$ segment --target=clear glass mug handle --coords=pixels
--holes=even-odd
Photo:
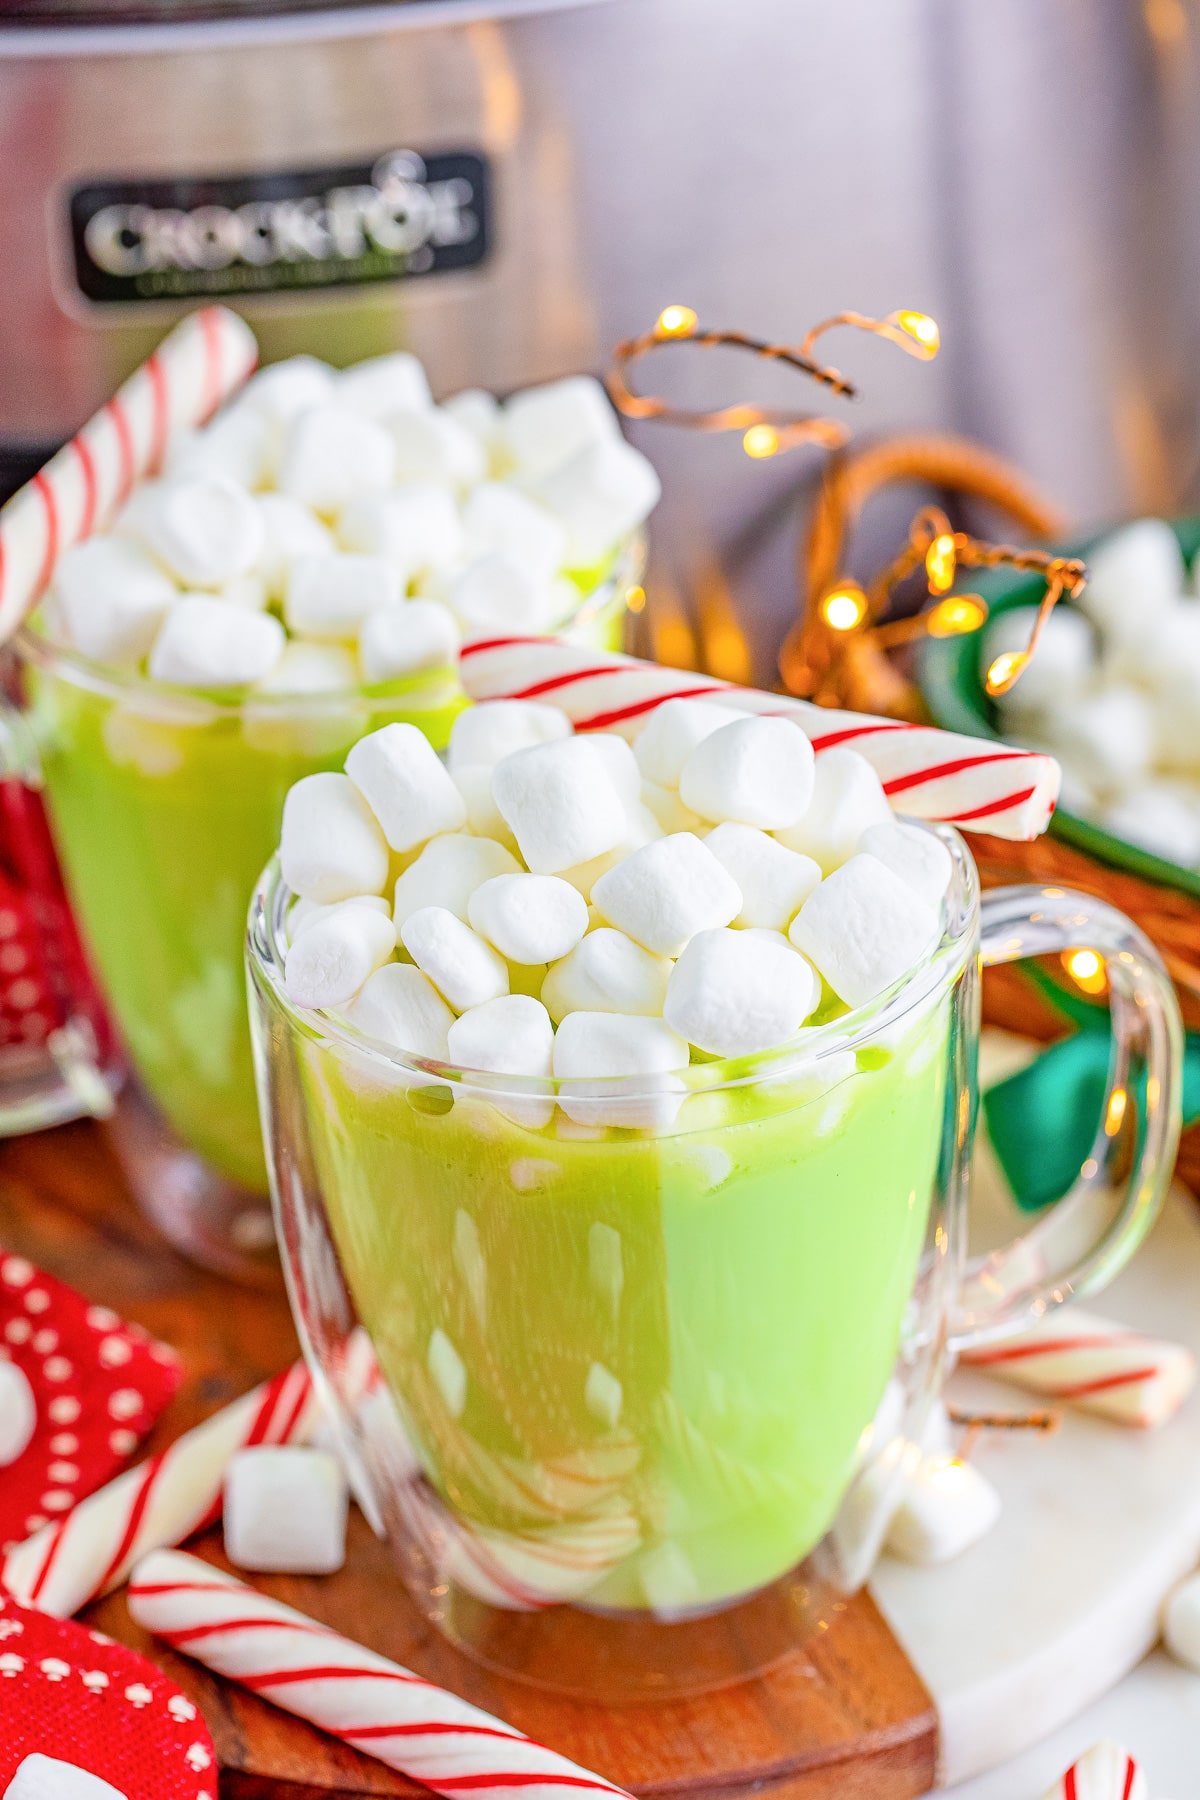
[[[1105,1101],[1091,1150],[1070,1190],[1021,1236],[967,1266],[951,1330],[952,1353],[999,1336],[1069,1298],[1097,1291],[1111,1280],[1137,1248],[1154,1219],[1170,1181],[1180,1130],[1182,1027],[1174,988],[1152,943],[1126,916],[1094,896],[1055,887],[1019,886],[985,893],[981,907],[981,960],[983,968],[1081,947],[1094,951],[1105,965],[1111,1002],[1112,1044]]]
[[[106,1058],[98,1041],[96,1024],[74,994],[42,1040],[0,1047],[0,1137],[12,1136],[83,1116],[106,1117],[112,1112],[119,1075],[115,1060]],[[36,794],[42,785],[42,771],[34,735],[25,716],[0,689],[0,783],[15,783]],[[66,900],[57,885],[57,872],[47,841],[45,861],[51,866],[39,875],[38,887],[54,885],[54,892],[36,892],[31,876],[24,892],[42,903],[31,910],[34,928],[43,942],[53,933],[55,918],[65,918]],[[2,831],[11,830],[12,810],[6,807]],[[59,946],[48,946],[53,957]],[[20,949],[15,940],[7,947]]]

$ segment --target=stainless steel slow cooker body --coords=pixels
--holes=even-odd
[[[6,248],[0,283],[0,445],[41,447],[71,431],[151,347],[175,314],[210,297],[225,297],[251,320],[267,359],[316,346],[337,362],[405,345],[424,357],[439,392],[480,381],[501,389],[595,361],[595,333],[578,258],[571,126],[545,66],[522,37],[521,20],[532,12],[571,10],[573,0],[418,0],[377,8],[248,7],[225,0],[175,7],[139,0],[34,0],[6,11],[0,34],[0,240]]]

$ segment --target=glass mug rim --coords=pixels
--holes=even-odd
[[[736,1091],[799,1075],[821,1059],[857,1050],[900,1023],[910,1013],[948,993],[977,949],[980,917],[980,885],[974,861],[961,835],[952,827],[906,817],[904,822],[932,832],[951,851],[953,868],[943,931],[921,960],[880,997],[822,1025],[804,1029],[805,1037],[750,1056],[711,1060],[639,1082],[633,1075],[586,1079],[585,1101],[603,1102],[606,1096],[624,1101],[663,1100],[667,1080],[682,1097]],[[277,853],[260,876],[249,908],[245,951],[250,972],[267,986],[292,1029],[313,1040],[339,1045],[394,1077],[419,1076],[426,1087],[439,1084],[480,1099],[522,1101],[554,1099],[560,1086],[554,1078],[504,1076],[403,1053],[323,1010],[298,1008],[287,996],[283,983],[287,943],[284,920],[295,896],[283,880]]]
[[[75,685],[116,701],[153,701],[156,716],[169,716],[176,722],[208,723],[224,718],[288,716],[325,713],[341,704],[366,702],[384,707],[394,702],[439,707],[448,701],[447,683],[459,690],[457,662],[444,663],[391,682],[308,691],[259,693],[250,691],[233,698],[233,690],[192,688],[156,680],[138,672],[90,658],[70,644],[60,643],[41,625],[26,621],[14,636],[13,645],[25,662],[69,677]],[[645,533],[639,529],[618,546],[610,572],[555,629],[557,633],[577,629],[611,604],[622,590],[635,587],[645,564]]]

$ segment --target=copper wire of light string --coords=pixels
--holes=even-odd
[[[850,433],[844,422],[825,416],[744,403],[709,409],[690,409],[677,406],[661,396],[638,393],[628,379],[629,365],[650,352],[670,345],[743,350],[764,360],[783,364],[845,398],[857,397],[857,387],[837,370],[818,362],[810,351],[818,336],[837,325],[848,325],[897,343],[909,353],[927,360],[937,352],[937,326],[922,313],[897,312],[879,321],[858,313],[842,313],[811,328],[800,346],[771,342],[742,332],[701,327],[694,312],[685,306],[666,307],[651,330],[617,344],[606,383],[615,407],[624,417],[665,422],[703,432],[741,431],[747,455],[762,459],[805,442],[834,450],[846,444]]]
[[[977,628],[987,616],[986,604],[976,595],[949,595],[959,569],[1008,566],[1042,576],[1047,585],[1025,649],[998,657],[987,671],[987,691],[994,696],[1010,691],[1033,656],[1050,613],[1065,592],[1076,598],[1086,584],[1087,570],[1081,559],[1063,557],[1043,550],[991,543],[954,529],[938,507],[925,506],[914,516],[904,548],[872,583],[867,596],[871,615],[886,608],[893,589],[924,563],[931,595],[942,597],[930,611],[874,626],[875,641],[884,649],[937,631],[937,613],[957,602],[960,610],[972,602],[977,612],[969,625],[948,625],[942,635],[951,635],[955,630]]]
[[[968,1411],[951,1406],[946,1409],[950,1424],[964,1428],[964,1434],[956,1454],[956,1460],[964,1463],[968,1461],[982,1433],[989,1431],[1031,1431],[1044,1436],[1054,1435],[1062,1425],[1062,1414],[1053,1410],[1038,1410],[1017,1414]]]

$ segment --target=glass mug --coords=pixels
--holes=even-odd
[[[272,862],[252,903],[247,944],[255,1061],[285,1271],[301,1338],[373,1523],[389,1537],[413,1601],[456,1644],[486,1664],[562,1691],[611,1700],[718,1686],[779,1659],[867,1577],[927,1412],[956,1349],[1008,1330],[1031,1312],[1104,1285],[1143,1237],[1169,1181],[1179,1127],[1180,1027],[1173,989],[1149,940],[1105,903],[1059,889],[1009,888],[980,899],[974,864],[955,832],[940,830],[956,862],[943,937],[924,962],[883,999],[754,1059],[694,1065],[680,1075],[572,1084],[478,1074],[408,1057],[288,1002],[282,985],[288,891]],[[1106,959],[1112,988],[1114,1052],[1104,1121],[1076,1186],[1023,1236],[972,1266],[965,1259],[965,1208],[975,1118],[980,966],[1084,945]],[[364,1404],[353,1403],[351,1375],[365,1333],[382,1381]]]
[[[140,674],[102,666],[54,642],[49,620],[39,618],[15,639],[27,711],[9,716],[8,771],[42,786],[75,913],[134,1076],[106,1127],[138,1202],[171,1243],[198,1262],[248,1281],[279,1279],[250,1051],[242,951],[247,900],[278,838],[284,798],[290,786],[308,773],[341,767],[348,749],[365,734],[397,720],[417,724],[440,751],[466,699],[452,667],[377,687],[302,695],[263,694],[227,699],[154,682]],[[619,648],[626,608],[645,556],[641,535],[629,542],[581,600],[565,634],[595,647]],[[0,1132],[7,1091],[0,1085]]]

